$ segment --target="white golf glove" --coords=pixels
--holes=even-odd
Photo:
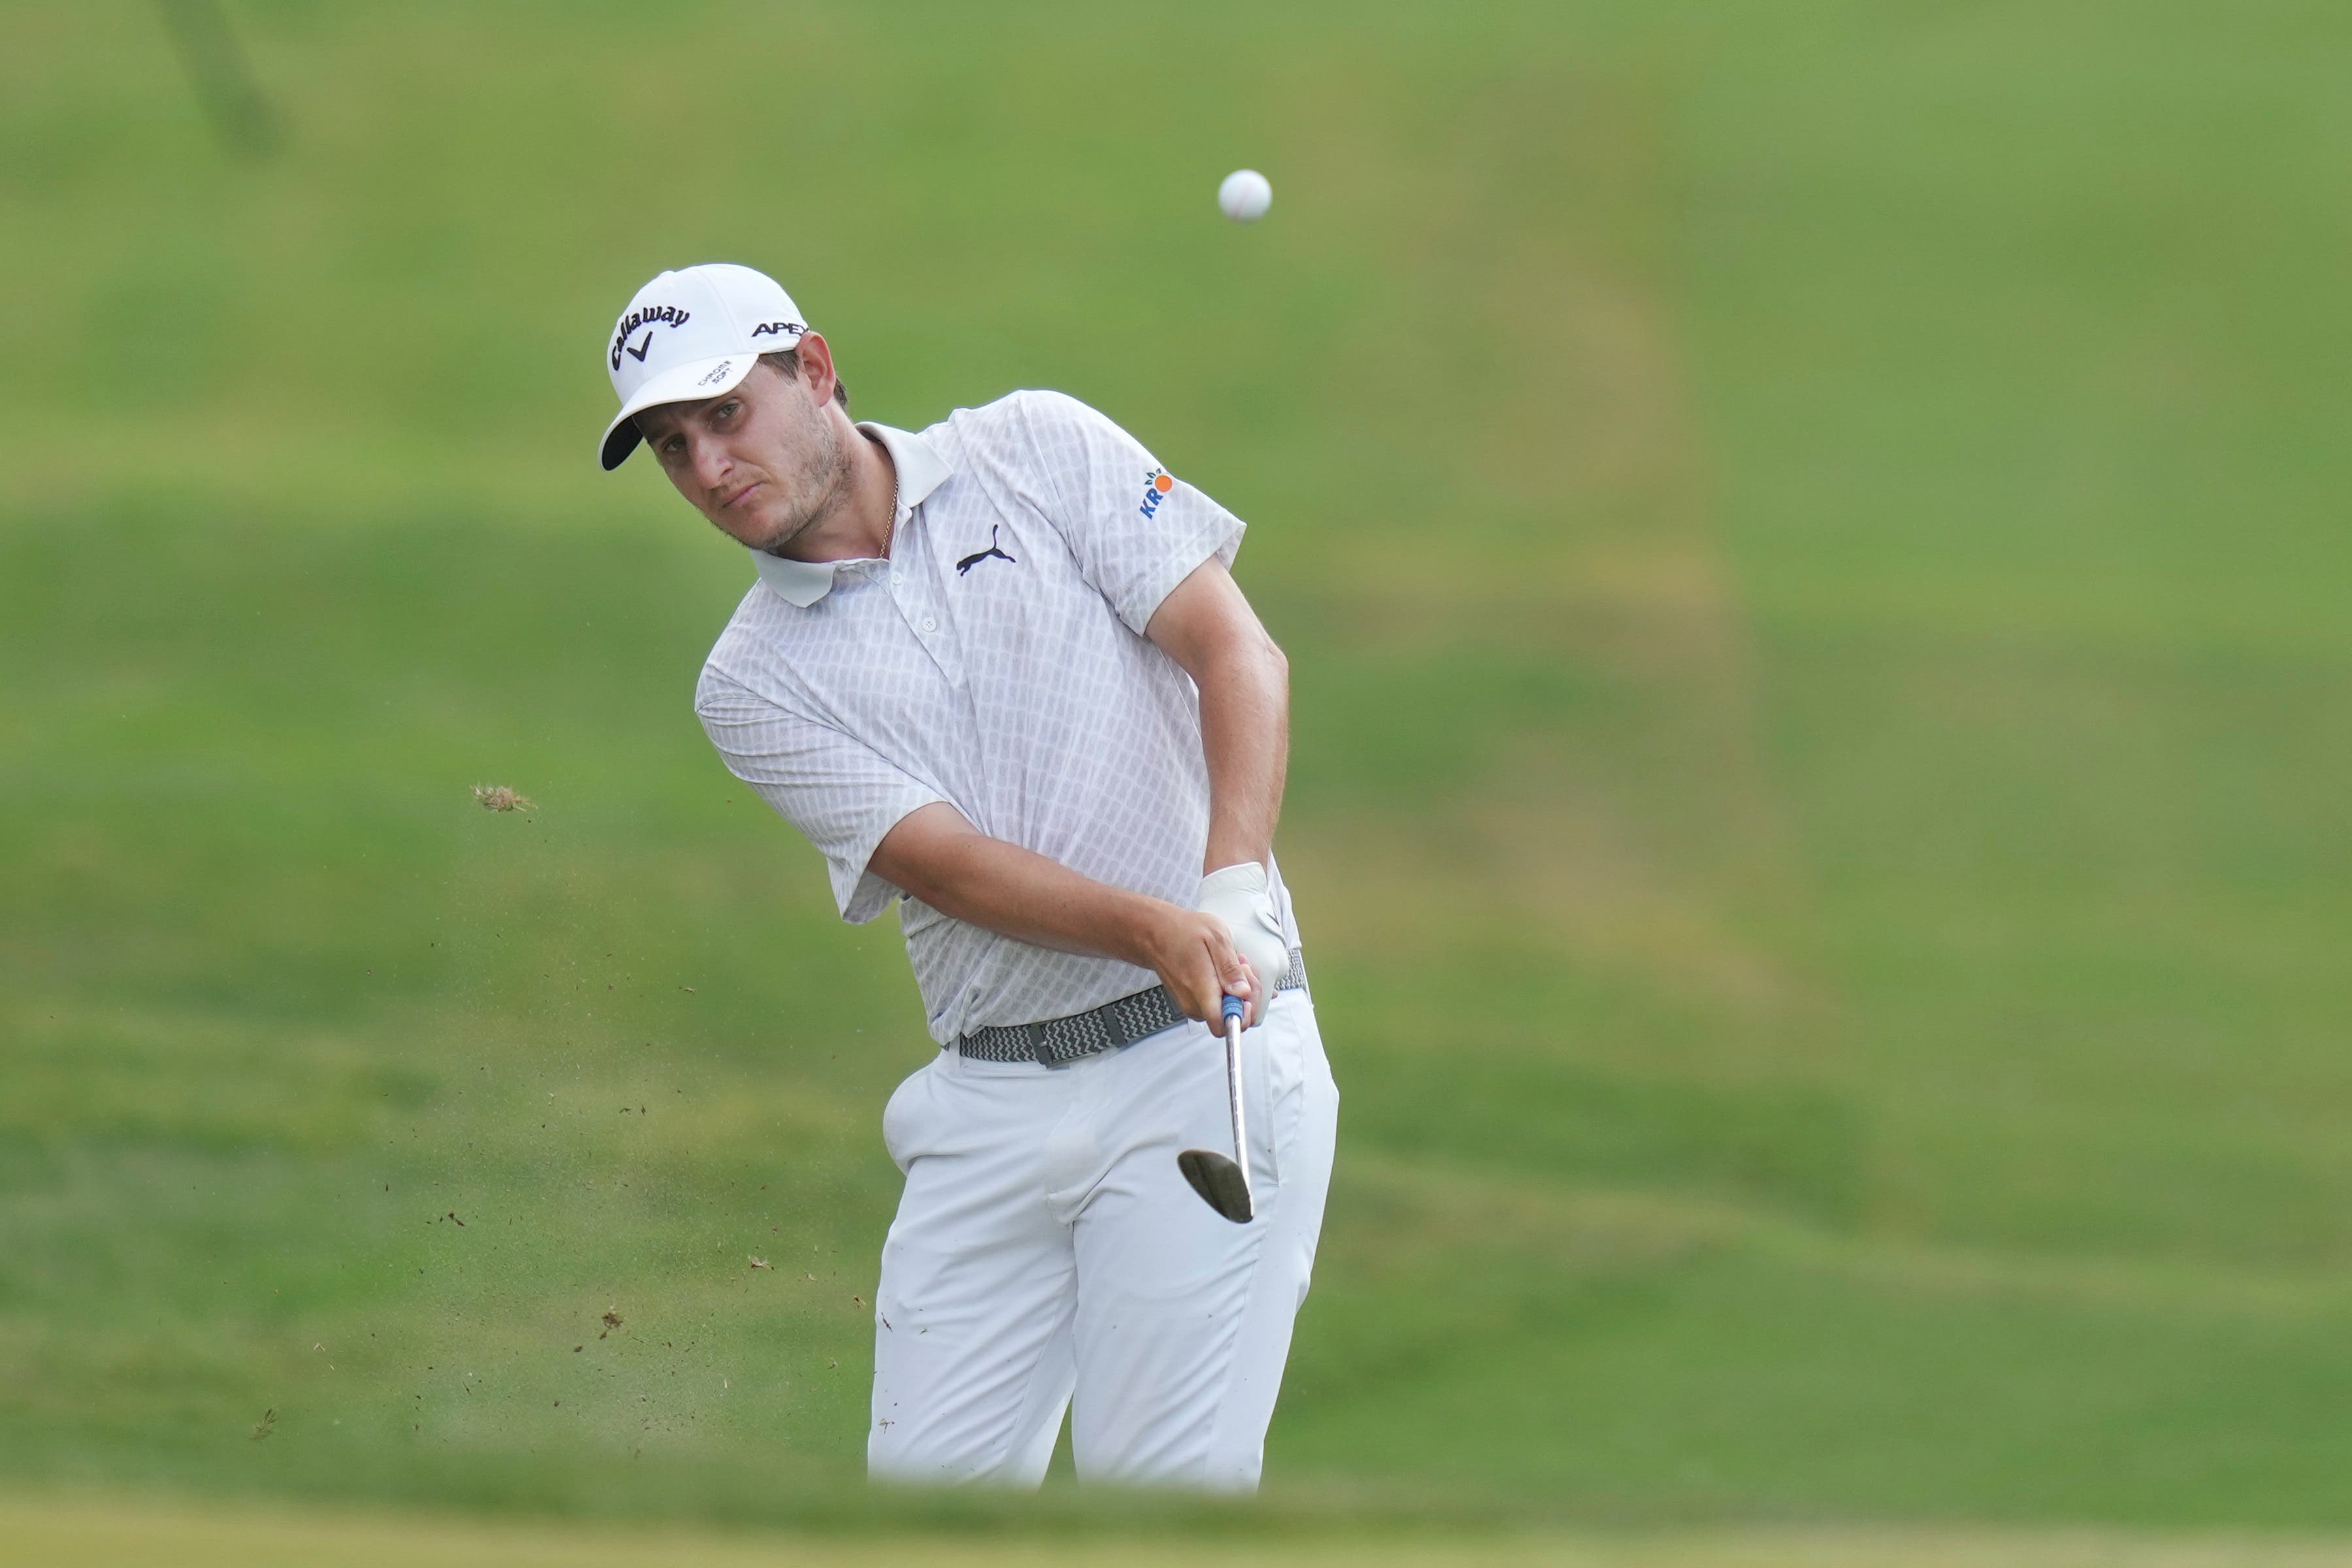
[[[1222,918],[1230,930],[1235,947],[1254,968],[1259,979],[1260,994],[1255,998],[1256,1016],[1263,1018],[1280,978],[1290,965],[1289,950],[1274,904],[1266,867],[1251,862],[1220,868],[1202,879],[1197,909]]]

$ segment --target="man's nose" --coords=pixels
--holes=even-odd
[[[703,437],[692,438],[690,450],[694,472],[698,481],[707,489],[715,489],[724,480],[732,466],[731,458],[720,443]]]

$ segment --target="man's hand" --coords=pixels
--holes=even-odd
[[[1211,1025],[1213,1031],[1221,1032],[1222,996],[1230,993],[1245,1001],[1244,1028],[1257,1025],[1271,996],[1271,982],[1264,982],[1238,948],[1224,919],[1207,911],[1187,911],[1169,904],[1160,904],[1161,914],[1146,931],[1140,955],[1187,1016]]]
[[[1219,917],[1230,930],[1234,945],[1264,986],[1254,1013],[1260,1017],[1272,1004],[1275,988],[1289,966],[1289,951],[1274,902],[1267,868],[1258,862],[1249,861],[1217,869],[1202,879],[1197,900],[1201,911]]]

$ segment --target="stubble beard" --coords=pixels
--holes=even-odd
[[[779,552],[792,542],[838,515],[852,500],[856,471],[853,451],[835,424],[820,411],[813,421],[812,439],[795,475],[794,493],[809,498],[779,522],[768,539],[752,547],[770,553]]]

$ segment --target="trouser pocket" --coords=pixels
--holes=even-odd
[[[903,1079],[887,1101],[882,1119],[883,1142],[893,1162],[903,1174],[919,1152],[918,1131],[921,1108],[929,1097],[930,1077],[938,1064],[937,1057]]]
[[[1286,1003],[1261,1028],[1244,1037],[1244,1058],[1255,1058],[1244,1078],[1251,1094],[1253,1178],[1271,1189],[1280,1186],[1285,1152],[1293,1146],[1302,1118],[1308,1061],[1315,1038],[1312,1013],[1302,1001]]]

